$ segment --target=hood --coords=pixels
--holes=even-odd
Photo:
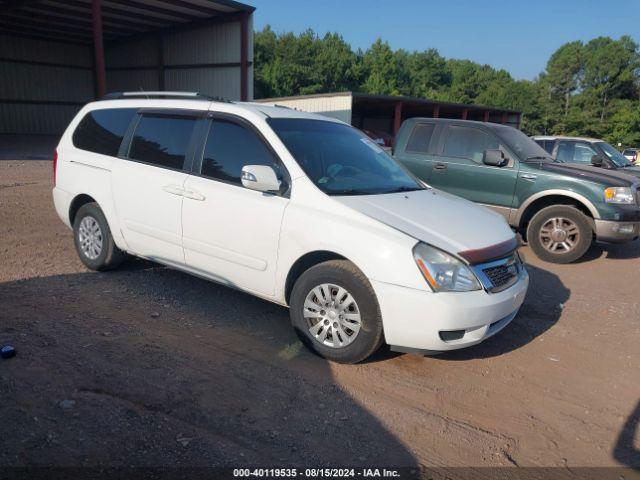
[[[638,177],[631,174],[631,168],[625,169],[617,169],[617,170],[585,165],[550,162],[544,162],[539,164],[540,169],[552,173],[561,174],[611,187],[628,187],[638,182]]]
[[[619,169],[618,171],[623,173],[627,175],[630,175],[636,177],[636,179],[640,178],[640,167],[636,166],[631,166],[633,167],[627,167]]]
[[[429,189],[418,191],[376,195],[344,196],[332,196],[333,199],[361,213],[379,221],[419,240],[451,253],[480,249],[512,240],[515,235],[501,215],[463,199],[438,190]]]

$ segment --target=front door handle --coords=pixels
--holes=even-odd
[[[188,190],[184,190],[182,194],[185,197],[194,200],[200,201],[204,201],[206,198],[205,196],[197,192]]]
[[[437,162],[434,165],[433,169],[441,172],[445,172],[447,170],[447,166],[445,163]]]
[[[162,190],[173,195],[182,196],[184,192],[183,188],[177,185],[166,185],[162,187]]]

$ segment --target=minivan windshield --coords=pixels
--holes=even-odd
[[[529,137],[519,130],[506,126],[492,126],[496,133],[517,156],[524,161],[553,161],[553,159],[546,150]]]
[[[611,161],[619,168],[629,167],[633,166],[632,162],[631,162],[619,152],[616,148],[605,142],[597,142],[596,145],[599,146],[609,159]]]
[[[306,174],[316,186],[329,195],[360,195],[392,193],[425,189],[411,175],[365,134],[349,126],[335,122],[309,119],[271,118],[267,121]]]

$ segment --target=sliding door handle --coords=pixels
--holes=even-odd
[[[183,196],[184,192],[183,188],[177,185],[166,185],[162,187],[162,190],[173,195],[182,196]]]
[[[204,201],[206,198],[205,196],[197,192],[188,190],[184,190],[182,194],[185,198],[188,198],[194,200],[200,201]]]

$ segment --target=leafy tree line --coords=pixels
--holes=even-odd
[[[640,147],[640,52],[637,44],[627,35],[617,40],[606,37],[598,37],[586,43],[575,41],[563,45],[551,55],[544,71],[534,81],[514,79],[507,71],[467,60],[446,59],[435,49],[420,51],[393,50],[388,43],[379,39],[365,51],[352,49],[338,33],[330,33],[321,38],[311,30],[299,34],[275,32],[268,26],[255,34],[255,97],[261,98],[344,91],[350,90],[375,94],[404,95],[461,103],[472,103],[519,110],[523,112],[522,129],[529,134],[559,134],[589,136],[604,138],[611,142]]]

